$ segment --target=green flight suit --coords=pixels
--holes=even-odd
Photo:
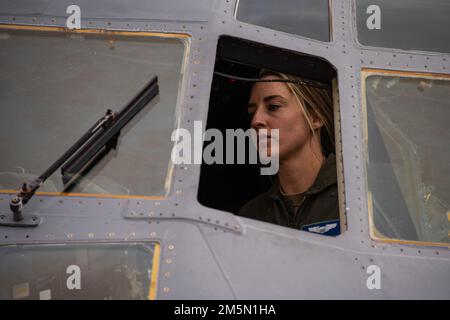
[[[279,189],[279,183],[277,179],[272,187],[266,192],[257,196],[244,205],[240,210],[238,215],[245,217],[268,222],[288,227],[309,231],[308,226],[333,221],[338,223],[338,230],[340,230],[339,221],[339,212],[337,182],[336,163],[336,158],[334,154],[330,154],[324,162],[314,183],[305,193],[304,198],[298,210],[294,212],[288,202],[287,197],[282,195]]]

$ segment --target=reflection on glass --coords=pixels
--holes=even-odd
[[[252,24],[269,28],[275,30],[302,36],[323,41],[330,41],[329,0],[280,0],[276,1],[270,0],[239,0],[236,15],[237,20]]]
[[[77,244],[55,245],[31,245],[9,246],[0,247],[0,300],[21,299],[43,300],[50,299],[148,299],[150,295],[150,289],[152,281],[152,271],[159,261],[153,261],[158,244],[153,243],[141,244]]]
[[[368,186],[371,197],[369,204],[372,208],[373,220],[378,236],[399,239],[443,243],[449,243],[450,222],[448,218],[450,211],[450,150],[447,145],[450,140],[450,127],[447,122],[450,117],[450,79],[442,79],[422,77],[407,77],[388,74],[370,74],[366,79],[367,132],[368,146]]]
[[[175,125],[175,112],[180,84],[184,51],[184,43],[182,39],[143,36],[139,37],[114,34],[71,33],[0,29],[0,66],[0,155],[0,189],[18,189],[24,181],[30,182],[44,171],[98,119],[104,115],[108,108],[119,112],[154,76],[158,76],[160,92],[159,96],[122,130],[116,150],[112,150],[69,192],[97,194],[165,196],[167,192],[167,179],[171,148],[171,133]],[[49,178],[40,191],[64,191],[61,175],[58,171]]]
[[[355,0],[356,9],[358,40],[363,45],[379,47],[396,48],[406,50],[435,51],[433,52],[450,52],[450,21],[449,17],[450,9],[450,2],[447,0],[376,0]],[[380,9],[380,29],[372,29],[368,27],[367,22],[372,23],[373,11],[369,10],[367,14],[367,9],[373,5],[377,5]]]

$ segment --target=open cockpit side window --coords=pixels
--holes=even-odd
[[[336,70],[325,60],[312,56],[226,36],[219,38],[205,137],[204,149],[198,196],[199,202],[203,205],[242,216],[297,229],[328,235],[337,235],[344,229],[345,219],[339,208],[339,195],[337,181],[334,119],[337,105]],[[265,174],[262,170],[272,166],[274,159],[269,163],[263,161],[265,151],[266,156],[275,157],[278,162],[277,170]],[[212,154],[217,161],[205,161],[205,154]],[[218,134],[224,139],[219,151],[217,141]],[[256,151],[258,161],[252,162],[252,153]]]

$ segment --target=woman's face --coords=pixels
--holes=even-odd
[[[253,87],[249,101],[248,108],[248,112],[252,116],[251,127],[257,131],[259,140],[265,141],[260,132],[261,129],[267,129],[270,139],[270,129],[279,129],[279,160],[281,161],[301,151],[310,140],[312,136],[312,132],[294,95],[285,83],[279,82],[257,82]],[[266,151],[268,156],[272,156],[270,142]],[[275,76],[267,76],[262,79],[280,79]],[[259,150],[260,152],[265,150]]]

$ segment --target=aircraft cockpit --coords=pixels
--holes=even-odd
[[[450,148],[450,108],[450,6],[447,0],[199,0],[59,1],[49,0],[23,1],[1,0],[0,13],[0,299],[180,299],[419,298],[449,298],[450,192]],[[249,135],[244,137],[245,153],[238,155],[239,140],[230,150],[224,139],[221,150],[211,136],[227,137],[228,131],[245,132],[255,127],[255,114],[265,106],[258,90],[272,83],[303,84],[329,92],[332,109],[333,138],[319,142],[324,158],[335,155],[333,179],[318,187],[336,202],[334,218],[319,226],[277,223],[241,213],[253,199],[275,188],[283,195],[292,195],[280,186],[278,173],[262,174],[271,164],[249,161],[254,151]],[[293,207],[301,205],[309,192],[301,192],[289,198]],[[270,208],[260,201],[261,212]],[[303,79],[284,78],[276,73]]]

